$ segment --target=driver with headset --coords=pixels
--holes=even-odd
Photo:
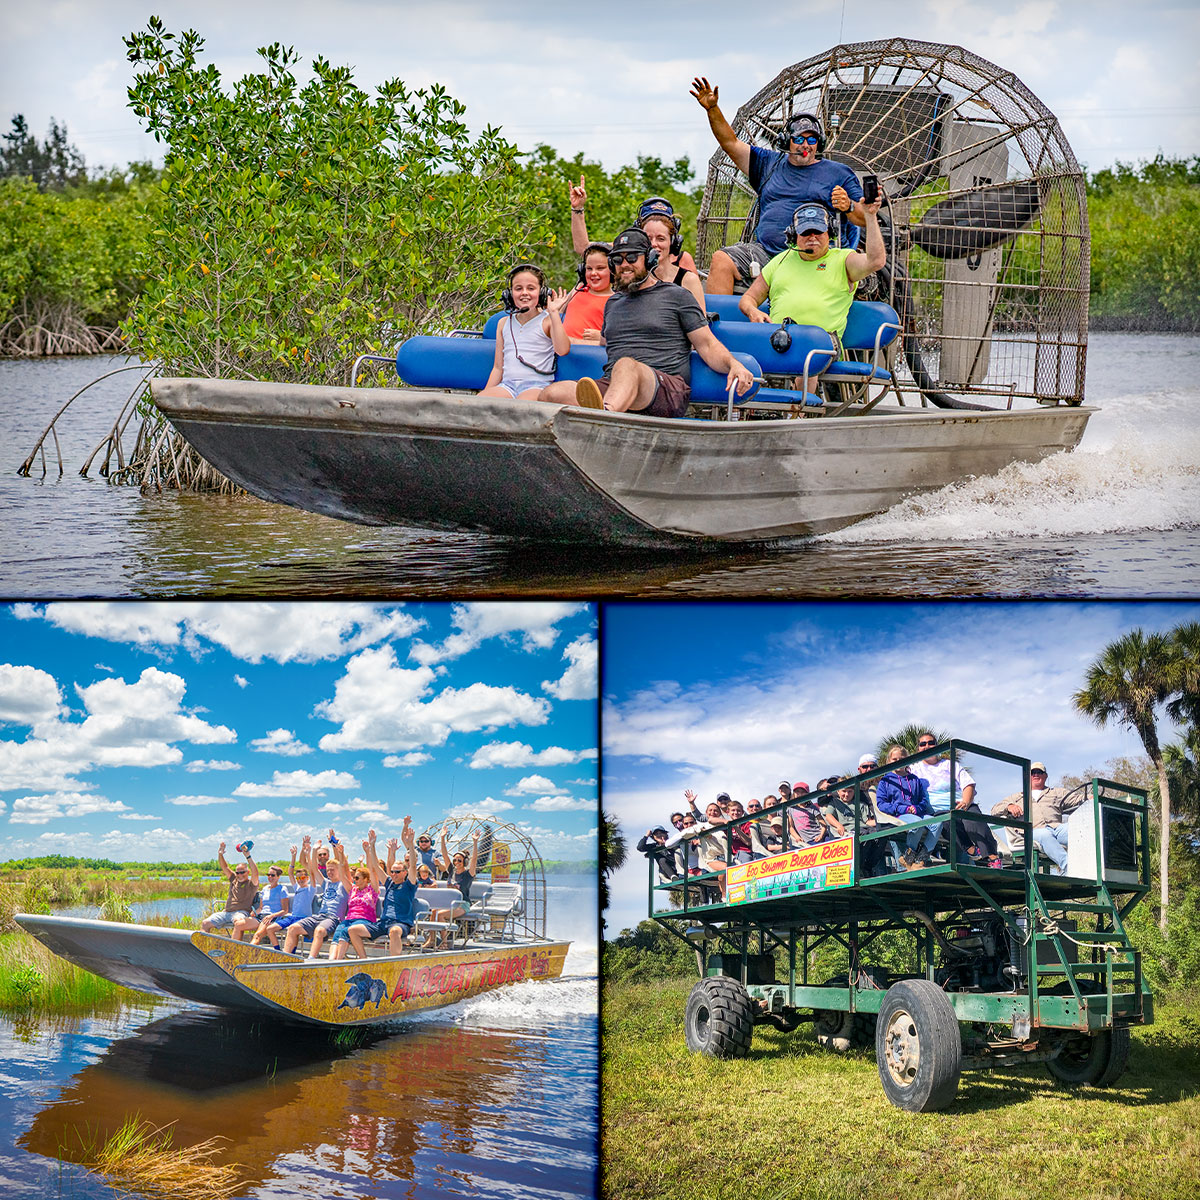
[[[711,294],[732,294],[746,290],[769,261],[785,249],[785,234],[798,207],[815,202],[846,214],[853,224],[863,226],[862,189],[854,172],[844,165],[821,158],[826,139],[819,118],[809,113],[792,114],[773,151],[750,145],[738,138],[718,106],[719,89],[701,77],[696,77],[690,93],[707,113],[710,127],[721,148],[748,179],[758,198],[759,215],[753,241],[727,246],[713,254],[705,290]]]

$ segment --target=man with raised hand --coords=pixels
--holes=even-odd
[[[229,890],[224,910],[210,915],[201,922],[201,929],[205,932],[211,932],[216,929],[230,928],[233,940],[241,941],[245,933],[257,928],[257,920],[253,915],[253,902],[259,886],[259,871],[251,856],[249,847],[244,852],[246,862],[231,869],[225,858],[226,843],[222,841],[219,845],[217,860],[220,868],[227,878]]]

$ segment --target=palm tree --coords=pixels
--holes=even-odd
[[[885,764],[887,752],[892,745],[902,745],[909,755],[916,753],[919,737],[922,733],[929,732],[936,738],[939,743],[950,739],[951,735],[947,732],[939,731],[931,724],[914,723],[910,722],[895,733],[884,737],[876,746],[877,759],[880,765]]]
[[[1188,622],[1174,628],[1170,635],[1173,650],[1181,677],[1179,695],[1167,704],[1167,713],[1174,721],[1194,727],[1200,727],[1200,622]]]
[[[1075,708],[1103,728],[1114,720],[1135,730],[1155,768],[1159,782],[1160,804],[1160,927],[1166,938],[1169,896],[1168,883],[1168,859],[1171,809],[1168,774],[1157,726],[1157,709],[1182,691],[1185,672],[1172,636],[1135,629],[1105,648],[1098,659],[1088,668],[1085,685],[1072,696]]]
[[[601,875],[599,887],[601,911],[607,910],[608,903],[607,877],[624,865],[627,853],[627,846],[624,834],[615,820],[602,812],[601,817]],[[603,915],[600,926],[604,927]]]

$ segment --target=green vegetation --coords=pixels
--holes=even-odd
[[[1167,1200],[1192,1196],[1200,1169],[1200,996],[1188,992],[1160,1005],[1154,1027],[1134,1030],[1130,1068],[1114,1088],[1070,1092],[1057,1087],[1043,1068],[964,1074],[956,1105],[948,1112],[915,1116],[891,1107],[880,1088],[873,1051],[833,1054],[818,1046],[808,1026],[787,1035],[767,1027],[756,1028],[750,1058],[723,1061],[687,1052],[681,1029],[689,981],[606,984],[604,996],[602,1056],[603,1193],[615,1199],[669,1194],[681,1200],[717,1196],[738,1200],[885,1200],[904,1197],[971,1197],[978,1200],[1085,1194],[1098,1200]]]
[[[53,1013],[88,1013],[100,1010],[109,1010],[128,1004],[146,1006],[154,1003],[144,995],[121,987],[72,964],[54,954],[30,935],[23,932],[0,933],[0,1012],[42,1015]]]

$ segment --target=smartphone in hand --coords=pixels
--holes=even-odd
[[[869,204],[874,203],[879,196],[878,176],[871,174],[863,175],[862,183],[864,203]]]

